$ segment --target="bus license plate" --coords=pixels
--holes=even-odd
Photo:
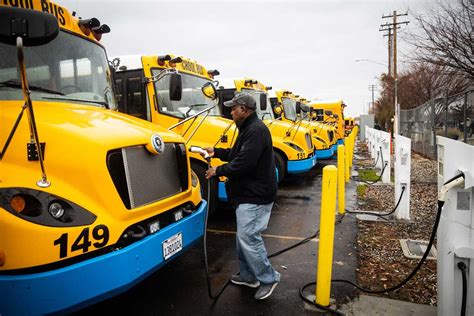
[[[177,234],[166,240],[162,243],[164,260],[165,259],[166,260],[169,258],[182,250],[183,243],[182,242],[182,234],[181,232]]]

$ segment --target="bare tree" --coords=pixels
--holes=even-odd
[[[447,72],[445,67],[423,63],[418,64],[414,63],[409,69],[399,74],[398,83],[398,100],[402,109],[411,109],[419,106],[430,100],[435,100],[436,118],[438,120],[447,101],[451,101],[453,96],[457,96],[469,88],[469,80],[462,76],[451,72]],[[383,74],[380,78],[381,93],[375,104],[375,109],[376,119],[380,126],[386,129],[390,128],[391,124],[391,118],[394,113],[393,105],[394,101],[394,86],[393,77]]]
[[[420,62],[442,67],[446,73],[451,73],[463,76],[470,80],[474,80],[474,57],[473,34],[474,4],[473,0],[458,0],[454,3],[440,0],[437,3],[438,9],[430,11],[427,15],[417,15],[415,17],[420,27],[420,33],[413,33],[411,43],[414,47],[415,58]]]
[[[413,64],[408,70],[401,73],[399,77],[399,94],[398,96],[402,109],[408,109],[416,107],[431,99],[438,97],[443,97],[458,94],[469,88],[470,80],[458,72],[447,71],[445,67],[422,63],[420,64]]]

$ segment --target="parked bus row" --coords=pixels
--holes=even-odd
[[[170,261],[202,238],[207,204],[211,213],[217,210],[218,201],[226,202],[225,177],[211,182],[209,202],[201,198],[208,195],[204,174],[208,164],[200,155],[189,151],[190,146],[231,148],[239,132],[222,103],[240,92],[250,93],[257,101],[257,114],[271,130],[279,182],[289,175],[308,171],[321,159],[329,159],[335,155],[337,144],[343,142],[346,128],[343,102],[313,103],[283,89],[270,94],[271,88],[254,79],[236,79],[228,86],[220,85],[215,78],[219,73],[187,58],[168,54],[149,56],[108,58],[101,40],[111,29],[96,18],[78,19],[62,6],[46,0],[0,1],[0,309],[0,315],[37,314],[73,311],[126,290]],[[219,159],[212,159],[212,166],[223,164]]]

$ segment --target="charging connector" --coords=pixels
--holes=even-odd
[[[443,184],[438,194],[438,202],[442,202],[443,203],[443,205],[446,200],[446,196],[449,191],[454,188],[463,185],[465,181],[465,176],[463,172],[460,173]]]
[[[211,158],[209,154],[206,150],[201,147],[197,146],[191,146],[189,149],[190,152],[202,154],[201,155],[207,160]]]

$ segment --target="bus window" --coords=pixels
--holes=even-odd
[[[144,86],[142,83],[141,75],[137,77],[131,77],[127,78],[127,113],[133,116],[143,119],[147,120],[147,112],[146,105],[144,101],[145,94],[144,91]]]

